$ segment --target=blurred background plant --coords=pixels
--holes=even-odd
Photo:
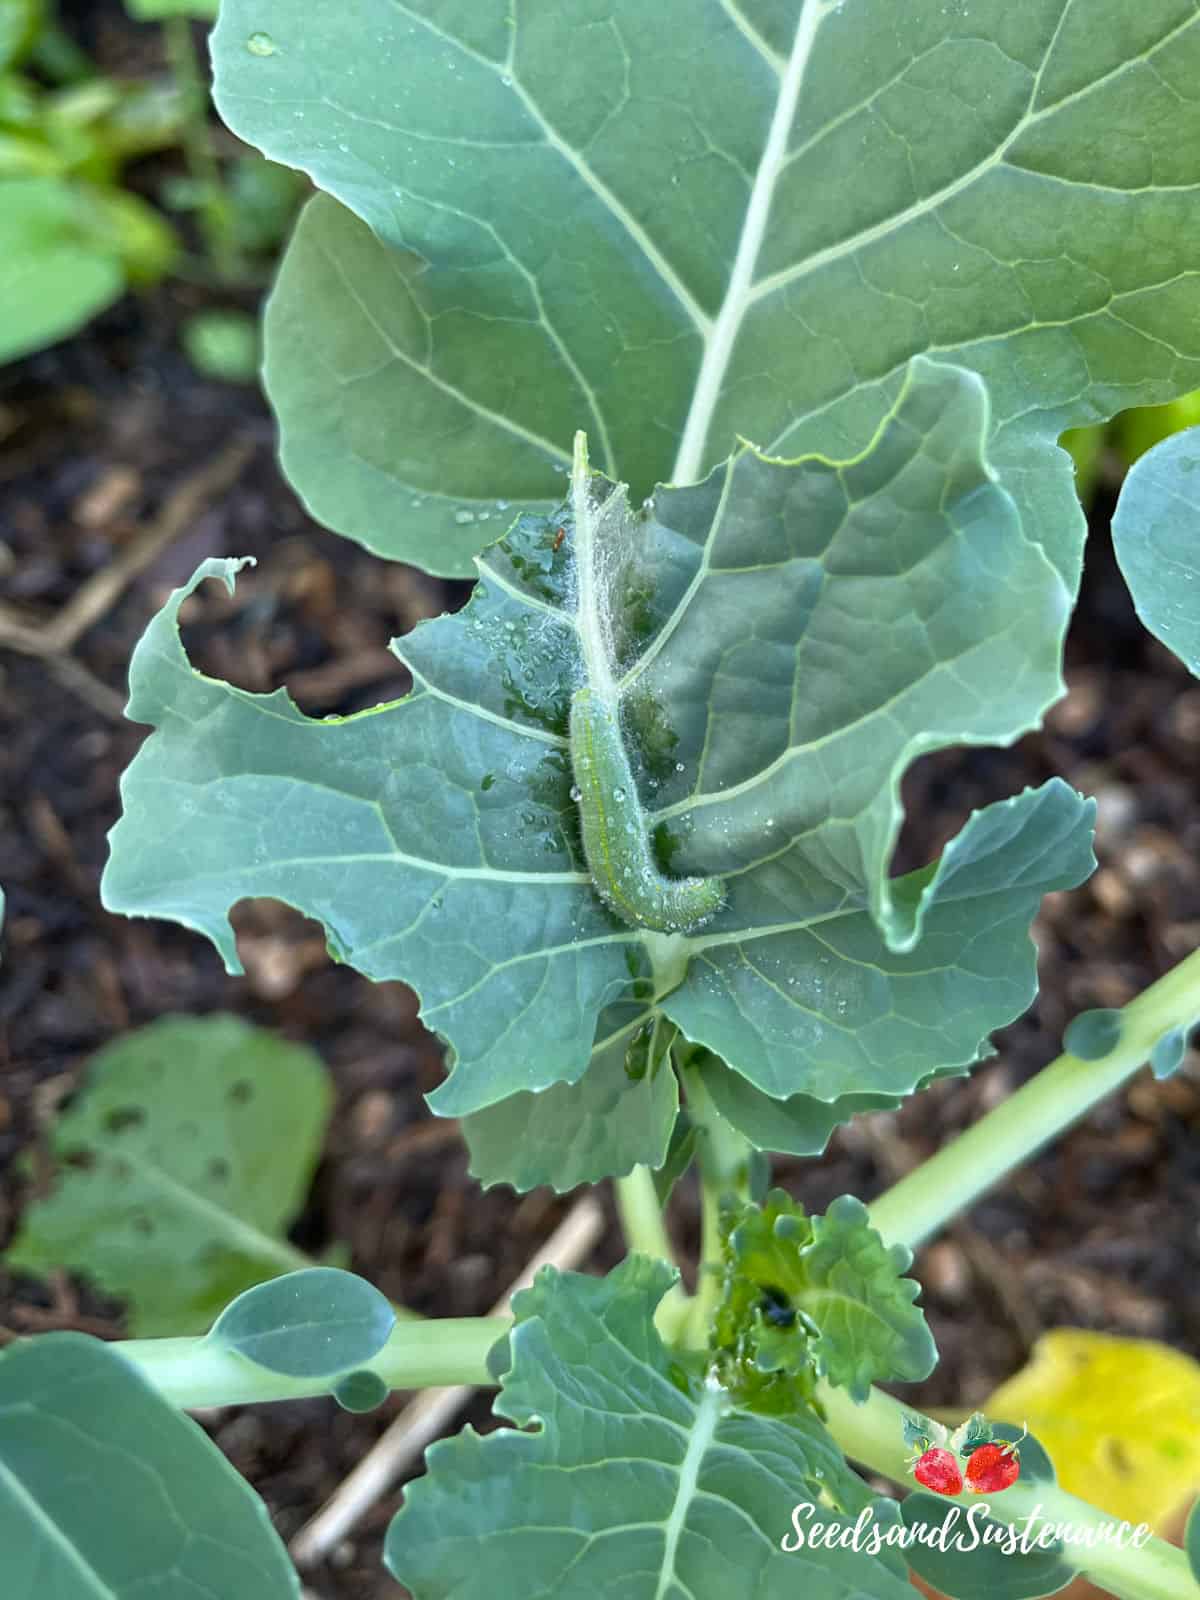
[[[207,66],[198,47],[196,23],[215,19],[217,0],[125,0],[130,17],[159,29],[161,69],[129,78],[102,71],[64,24],[52,0],[0,0],[0,361],[9,361],[68,337],[130,289],[142,289],[171,274],[232,291],[264,286],[305,187],[302,177],[247,150],[210,118]],[[256,320],[233,305],[199,311],[180,328],[184,350],[205,375],[232,381],[254,381],[259,363]],[[173,157],[148,173],[137,164],[163,153]]]

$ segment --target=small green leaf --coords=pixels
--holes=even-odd
[[[801,1156],[822,1154],[835,1128],[858,1114],[880,1109],[892,1109],[901,1103],[900,1097],[874,1094],[848,1094],[828,1103],[803,1094],[779,1100],[764,1094],[710,1051],[699,1051],[691,1056],[688,1067],[702,1072],[705,1086],[720,1114],[759,1150]]]
[[[808,1218],[783,1190],[771,1191],[762,1207],[746,1206],[729,1217],[725,1253],[725,1283],[712,1341],[720,1368],[752,1404],[775,1410],[811,1398],[817,1376],[846,1389],[857,1402],[865,1399],[873,1380],[920,1380],[936,1365],[936,1349],[922,1313],[914,1304],[920,1285],[902,1276],[912,1257],[903,1247],[887,1247],[868,1223],[866,1207],[848,1195],[834,1201],[824,1216]]]
[[[1119,1009],[1093,1009],[1080,1014],[1073,1019],[1064,1032],[1063,1039],[1064,1051],[1084,1061],[1100,1060],[1112,1052],[1119,1043],[1123,1026],[1123,1015]]]
[[[1177,1028],[1163,1035],[1153,1046],[1149,1058],[1153,1076],[1160,1080],[1172,1076],[1182,1064],[1188,1047],[1189,1028]]]
[[[210,310],[191,315],[182,326],[181,337],[187,357],[202,375],[221,381],[236,383],[254,383],[258,377],[259,343],[257,324],[246,312]]]
[[[7,361],[65,338],[118,298],[125,288],[125,274],[115,239],[96,233],[94,212],[71,182],[50,176],[7,178],[0,182],[0,302],[5,307],[0,329],[0,361]]]
[[[395,1312],[385,1297],[369,1282],[351,1273],[328,1267],[312,1267],[272,1279],[243,1292],[220,1315],[207,1337],[216,1345],[233,1350],[264,1369],[294,1377],[314,1377],[336,1374],[370,1361],[385,1345],[395,1324]]]
[[[41,1275],[62,1266],[89,1276],[108,1292],[130,1302],[130,1331],[142,1336],[204,1332],[232,1296],[258,1281],[308,1264],[282,1237],[283,1229],[300,1208],[321,1143],[331,1095],[323,1068],[315,1054],[226,1015],[207,1018],[168,1018],[116,1040],[93,1059],[81,1094],[52,1129],[51,1149],[59,1164],[55,1188],[47,1198],[30,1203],[6,1259],[8,1267]]]
[[[641,1600],[688,1594],[692,1600],[723,1600],[752,1591],[757,1600],[844,1600],[855,1594],[882,1600],[912,1600],[901,1561],[840,1548],[781,1550],[797,1500],[822,1498],[821,1520],[849,1535],[854,1518],[866,1505],[886,1509],[847,1466],[832,1439],[814,1417],[766,1418],[739,1411],[716,1384],[686,1373],[673,1361],[654,1328],[653,1311],[673,1278],[664,1264],[633,1256],[603,1280],[543,1268],[532,1288],[515,1298],[509,1365],[494,1409],[515,1425],[480,1437],[470,1428],[428,1450],[426,1475],[409,1486],[386,1540],[386,1564],[417,1600],[495,1600],[496,1596],[554,1595],[556,1600],[594,1600],[598,1594]]]
[[[597,1043],[585,1076],[576,1084],[557,1084],[538,1093],[520,1093],[462,1118],[460,1127],[471,1154],[470,1172],[485,1188],[504,1182],[521,1192],[545,1183],[560,1192],[630,1173],[637,1164],[656,1168],[664,1162],[678,1107],[678,1087],[674,1074],[665,1062],[658,1071],[632,1079],[625,1069],[626,1031],[607,1044]]]
[[[298,1578],[260,1500],[196,1423],[168,1405],[119,1354],[119,1349],[75,1333],[50,1333],[0,1352],[0,1545],[5,1597],[42,1600],[194,1600],[198,1596],[294,1600],[300,1593]]]
[[[970,1544],[973,1540],[966,1521],[968,1508],[920,1490],[906,1497],[900,1509],[905,1528],[927,1530],[927,1536],[916,1540],[905,1552],[909,1563],[921,1578],[952,1600],[1028,1600],[1058,1592],[1078,1574],[1062,1557],[1060,1544],[1027,1553],[1006,1549],[1002,1527],[973,1507],[979,1545],[966,1551],[955,1547],[955,1536]],[[1018,1540],[1021,1532],[1018,1524],[1011,1535]],[[943,1528],[949,1528],[943,1541],[939,1537]]]
[[[667,1151],[661,1165],[653,1170],[655,1193],[660,1207],[665,1207],[676,1184],[690,1166],[694,1157],[698,1138],[698,1129],[692,1122],[686,1110],[680,1109],[673,1125]]]
[[[338,1379],[332,1389],[333,1396],[339,1406],[352,1413],[364,1413],[378,1408],[387,1398],[390,1392],[388,1385],[377,1373],[367,1370],[349,1373]]]
[[[1200,675],[1200,426],[1167,438],[1140,458],[1127,474],[1112,521],[1113,548],[1143,624],[1196,675]]]
[[[176,16],[205,20],[216,20],[219,0],[124,0],[125,7],[130,17],[137,21],[153,22]]]

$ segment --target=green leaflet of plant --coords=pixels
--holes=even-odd
[[[1195,598],[1200,589],[1200,466],[1200,428],[1192,428],[1167,438],[1141,457],[1127,473],[1112,523],[1113,542],[1119,564],[1129,586],[1139,616],[1146,627],[1196,675],[1200,675],[1200,607]]]
[[[6,1600],[143,1600],[148,1594],[171,1600],[200,1595],[297,1600],[300,1590],[296,1574],[260,1500],[198,1425],[169,1406],[112,1347],[77,1333],[50,1333],[0,1351],[0,1544]]]
[[[910,1598],[903,1561],[841,1549],[783,1552],[779,1541],[792,1530],[792,1507],[800,1500],[819,1502],[823,1521],[850,1522],[869,1503],[884,1522],[895,1507],[874,1499],[816,1419],[803,1413],[784,1420],[737,1410],[723,1390],[675,1364],[656,1333],[652,1313],[673,1278],[665,1264],[634,1255],[602,1280],[545,1269],[513,1305],[517,1321],[495,1411],[514,1425],[481,1438],[470,1428],[427,1451],[428,1474],[410,1485],[386,1540],[387,1565],[417,1600],[483,1600],[500,1592],[581,1600],[617,1591],[631,1600],[690,1595],[692,1600],[723,1600],[748,1592],[763,1600],[834,1600],[853,1593],[886,1600]]]
[[[981,457],[987,403],[976,375],[920,360],[867,454],[847,461],[776,462],[745,448],[699,485],[663,490],[638,514],[605,479],[583,476],[557,518],[523,517],[480,562],[480,583],[464,612],[421,625],[398,646],[415,679],[410,697],[352,718],[309,721],[283,693],[252,695],[194,672],[177,638],[178,605],[208,575],[232,581],[239,562],[207,562],[151,624],[132,661],[130,717],[158,726],[128,772],[101,895],[112,911],[170,917],[206,934],[239,971],[227,909],[245,895],[275,895],[325,923],[332,952],[374,980],[403,978],[419,992],[424,1020],[450,1044],[453,1075],[430,1099],[438,1113],[463,1116],[484,1179],[572,1185],[664,1159],[677,1101],[668,1069],[627,1071],[628,1048],[648,1022],[662,1015],[770,1099],[903,1096],[938,1070],[961,1070],[979,1057],[988,1034],[1026,1009],[1035,991],[1029,923],[1044,892],[1077,884],[1090,870],[1091,806],[1057,780],[974,814],[937,864],[892,881],[887,868],[901,820],[899,777],[916,754],[953,742],[1011,741],[1060,693],[1057,634],[1067,611],[1065,589]],[[720,876],[723,908],[698,931],[657,934],[621,921],[598,895],[581,854],[566,721],[579,682],[607,674],[620,698],[637,793],[622,801],[669,873]],[[513,1097],[555,1089],[563,1133],[539,1149],[527,1138],[505,1169]]]
[[[325,1376],[345,1372],[371,1360],[385,1345],[397,1319],[391,1305],[375,1286],[351,1273],[330,1267],[311,1267],[253,1286],[226,1306],[208,1334],[208,1341],[272,1372],[297,1377]]]
[[[922,352],[975,368],[992,392],[991,454],[1026,525],[1074,588],[1084,532],[1069,459],[1054,443],[1066,427],[1169,398],[1200,382],[1200,333],[1192,222],[1200,173],[1200,103],[1187,91],[1200,61],[1200,20],[1187,0],[1097,0],[1065,10],[1061,0],[908,0],[899,27],[894,0],[615,0],[599,14],[582,3],[514,8],[505,0],[360,0],[350,49],[342,10],[295,0],[225,0],[213,38],[217,105],[234,132],[275,159],[310,173],[321,190],[296,232],[267,316],[267,384],[282,425],[285,468],[317,517],[382,554],[459,575],[490,538],[497,500],[549,508],[577,426],[588,431],[597,463],[644,495],[656,481],[694,481],[746,436],[774,454],[855,455],[893,402],[909,358]]]
[[[89,1276],[106,1291],[129,1302],[129,1330],[139,1336],[203,1333],[232,1296],[262,1280],[310,1264],[282,1235],[302,1204],[320,1148],[331,1099],[324,1068],[312,1052],[228,1016],[165,1019],[114,1041],[93,1059],[80,1097],[56,1120],[50,1142],[58,1167],[53,1191],[27,1205],[18,1233],[4,1259],[7,1267],[40,1275],[63,1266]]]
[[[920,1285],[903,1275],[913,1257],[904,1246],[887,1247],[868,1223],[866,1208],[850,1195],[836,1199],[823,1216],[809,1217],[783,1190],[773,1190],[762,1207],[744,1206],[727,1218],[724,1252],[724,1281],[713,1333],[713,1353],[723,1383],[751,1408],[787,1413],[812,1402],[818,1377],[845,1388],[857,1402],[865,1400],[873,1381],[918,1381],[931,1373],[938,1355],[922,1313],[914,1304]]]

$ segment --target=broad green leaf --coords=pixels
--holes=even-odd
[[[985,397],[975,375],[920,361],[869,454],[848,462],[772,462],[745,448],[701,485],[660,491],[651,513],[604,516],[605,615],[618,649],[625,719],[650,829],[669,872],[719,874],[727,888],[725,908],[694,935],[657,935],[619,923],[595,894],[580,855],[565,727],[583,639],[605,620],[575,607],[575,546],[584,540],[568,506],[549,522],[525,516],[480,563],[481,581],[464,612],[421,625],[398,647],[415,678],[409,698],[349,719],[307,720],[283,692],[256,696],[193,672],[177,637],[178,605],[207,576],[233,581],[239,562],[207,562],[150,625],[131,666],[130,717],[158,726],[127,774],[102,894],[110,910],[173,918],[209,936],[233,971],[240,970],[227,910],[245,895],[275,895],[324,922],[334,953],[374,980],[403,978],[420,993],[424,1020],[451,1044],[454,1073],[430,1100],[439,1114],[466,1115],[582,1078],[590,1058],[629,1044],[658,1013],[774,1099],[906,1094],[931,1075],[975,1062],[989,1033],[1023,1011],[1034,995],[1034,951],[1026,930],[1044,892],[1078,883],[1090,869],[1090,805],[1057,781],[974,814],[937,865],[892,881],[887,868],[900,823],[899,778],[916,754],[953,742],[1008,742],[1060,694],[1056,632],[1066,612],[1066,591],[1038,547],[1022,537],[1008,496],[991,478],[980,453]],[[667,1146],[671,1097],[659,1089],[640,1150],[622,1144],[622,1166]],[[591,1105],[613,1094],[616,1059],[608,1057]],[[480,1175],[507,1176],[480,1136]],[[555,1179],[548,1145],[538,1181]]]
[[[189,1600],[202,1595],[217,1600],[294,1600],[301,1593],[297,1577],[259,1499],[199,1427],[164,1401],[112,1347],[75,1333],[51,1333],[0,1352],[0,1546],[5,1600]]]
[[[938,1356],[922,1312],[914,1305],[920,1285],[902,1275],[911,1264],[911,1252],[901,1246],[887,1247],[868,1223],[866,1207],[849,1195],[836,1199],[823,1216],[807,1217],[783,1190],[774,1190],[761,1208],[750,1205],[731,1218],[724,1253],[725,1280],[713,1347],[756,1403],[774,1409],[810,1394],[817,1376],[846,1389],[858,1403],[866,1399],[873,1380],[919,1381],[932,1371]],[[778,1384],[778,1399],[769,1379],[775,1373],[800,1382]]]
[[[74,184],[55,177],[13,177],[0,182],[0,361],[8,361],[68,336],[117,299],[124,290],[125,274],[115,241],[97,234],[95,213]]]
[[[1162,441],[1137,461],[1126,476],[1112,523],[1113,541],[1119,565],[1132,594],[1136,610],[1144,625],[1196,674],[1200,676],[1200,476],[1200,428],[1192,428]]]
[[[658,1168],[666,1158],[678,1107],[678,1085],[668,1063],[638,1078],[631,1078],[624,1067],[630,1034],[626,1029],[612,1043],[596,1045],[585,1075],[575,1084],[557,1084],[539,1093],[518,1093],[463,1118],[462,1131],[471,1153],[470,1174],[486,1187],[503,1181],[521,1192],[545,1183],[562,1192],[630,1172],[636,1164]]]
[[[844,1528],[869,1503],[883,1519],[895,1511],[890,1502],[874,1500],[814,1417],[768,1418],[737,1411],[721,1389],[676,1367],[655,1331],[652,1312],[672,1279],[664,1264],[634,1256],[603,1280],[542,1269],[533,1288],[515,1299],[510,1362],[495,1410],[514,1425],[481,1438],[470,1429],[429,1449],[427,1475],[410,1485],[386,1539],[386,1563],[417,1600],[479,1600],[536,1595],[578,1600],[618,1594],[628,1600],[719,1600],[750,1593],[758,1600],[847,1600],[851,1594],[887,1600],[912,1600],[901,1563],[843,1549],[782,1552],[779,1541],[792,1532],[792,1506],[822,1499],[821,1520]]]
[[[311,1267],[281,1276],[248,1289],[226,1306],[207,1336],[212,1343],[233,1350],[266,1370],[296,1377],[335,1375],[370,1361],[384,1347],[395,1324],[395,1314],[388,1300],[369,1282],[349,1272],[327,1267]]]
[[[588,430],[598,462],[645,494],[657,480],[695,481],[745,436],[773,453],[853,454],[868,442],[913,355],[928,352],[975,368],[994,394],[993,455],[1025,521],[1074,588],[1084,529],[1059,433],[1132,405],[1166,400],[1200,380],[1193,216],[1200,174],[1200,103],[1187,91],[1200,63],[1200,20],[1189,0],[1098,0],[1064,11],[1062,0],[909,0],[899,24],[893,0],[620,0],[515,9],[502,0],[358,0],[349,11],[295,0],[225,0],[214,36],[217,105],[235,132],[277,160],[305,170],[333,199],[315,199],[288,255],[267,323],[267,383],[282,424],[286,468],[317,516],[379,552],[461,574],[490,531],[470,521],[502,498],[525,505],[553,501],[574,428]]]
[[[309,1264],[281,1235],[303,1201],[322,1140],[331,1095],[323,1068],[315,1054],[226,1015],[207,1018],[169,1018],[118,1039],[93,1058],[84,1089],[52,1129],[52,1150],[60,1165],[50,1197],[31,1202],[5,1261],[10,1268],[41,1274],[64,1266],[89,1276],[110,1293],[129,1301],[130,1330],[139,1335],[203,1333],[232,1296],[265,1279]]]

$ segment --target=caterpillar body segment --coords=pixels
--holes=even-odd
[[[579,689],[572,698],[569,726],[570,753],[585,857],[595,891],[614,914],[630,925],[664,933],[695,931],[721,907],[725,890],[720,878],[669,878],[661,873],[655,860],[622,734],[618,709],[588,685]]]

